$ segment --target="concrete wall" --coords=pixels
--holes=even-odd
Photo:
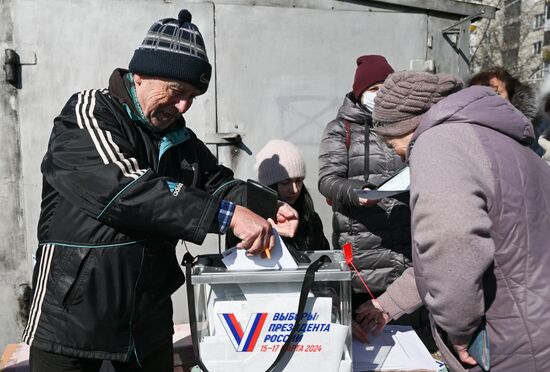
[[[419,12],[390,12],[373,8],[358,7],[344,10],[309,9],[257,6],[248,6],[217,4],[216,9],[216,38],[219,132],[239,132],[247,146],[255,155],[270,138],[286,139],[297,145],[305,159],[307,175],[305,183],[311,194],[318,212],[322,219],[326,236],[330,238],[332,213],[323,196],[317,191],[318,149],[323,130],[327,123],[334,119],[345,95],[351,91],[358,56],[365,54],[383,54],[396,69],[408,69],[412,60],[425,60],[426,54],[427,15]],[[239,150],[227,160],[240,179],[256,178],[255,158]],[[402,25],[389,30],[385,28],[390,24]],[[393,42],[406,39],[397,48]],[[254,29],[254,37],[249,36]]]
[[[20,301],[23,297],[24,284],[28,282],[29,264],[25,242],[25,227],[22,206],[22,181],[20,136],[18,116],[18,90],[1,78],[0,83],[0,115],[2,127],[0,131],[0,141],[2,148],[0,155],[0,271],[0,347],[9,342],[17,341],[21,334],[23,321],[20,317]],[[11,2],[3,0],[0,4],[0,64],[4,65],[4,50],[13,47],[13,24]]]

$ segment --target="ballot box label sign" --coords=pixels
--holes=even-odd
[[[218,317],[233,346],[237,352],[253,352],[259,339],[263,340],[260,349],[261,352],[272,351],[277,351],[283,345],[270,345],[275,343],[280,344],[287,342],[296,319],[296,313],[287,313],[277,312],[270,317],[268,313],[254,313],[250,314],[248,321],[244,330],[234,313],[217,313]],[[309,333],[330,332],[331,323],[316,322],[319,320],[319,313],[307,312],[303,314],[296,333],[292,338],[291,342],[295,343],[288,346],[293,351],[314,352],[318,352],[322,351],[322,345],[305,345],[299,344],[303,339],[305,333]],[[264,335],[260,338],[265,324],[267,330]]]
[[[218,316],[236,351],[241,352],[251,352],[253,351],[266,319],[269,313],[252,313],[250,317],[244,332],[240,324],[233,313],[219,313]]]

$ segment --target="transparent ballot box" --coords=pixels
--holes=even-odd
[[[309,291],[304,278],[310,263],[302,263],[294,270],[228,271],[214,259],[210,262],[196,264],[192,269],[191,278],[193,298],[190,302],[190,323],[196,329],[193,339],[202,368],[211,372],[282,371],[319,371],[352,372],[351,349],[351,274],[340,251],[319,251],[304,253],[313,264],[321,255],[329,256],[315,273]],[[292,334],[298,315],[300,296],[302,292],[303,313]]]

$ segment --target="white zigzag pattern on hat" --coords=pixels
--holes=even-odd
[[[196,41],[197,36],[202,37],[199,31],[192,28],[182,28],[176,23],[172,22],[164,23],[164,24],[157,22],[151,28],[148,32],[140,48],[141,49],[159,50],[192,56],[207,60],[206,50],[199,44]],[[171,36],[165,32],[168,26],[174,27],[174,31]],[[163,46],[158,44],[162,42],[169,43],[171,46]],[[159,24],[161,28],[157,31],[151,31]],[[190,38],[184,38],[184,33],[189,34]]]

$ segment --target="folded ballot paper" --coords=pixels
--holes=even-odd
[[[224,252],[222,260],[228,271],[243,271],[266,270],[296,270],[298,266],[288,250],[288,249],[279,235],[276,230],[272,230],[277,244],[270,250],[271,258],[269,259],[263,255],[246,256],[246,250],[235,247],[229,249]]]
[[[211,297],[213,319],[210,323],[209,336],[205,336],[199,344],[201,359],[209,371],[239,372],[252,371],[265,371],[274,361],[291,332],[295,319],[299,293],[264,296],[249,296],[244,301],[232,300],[228,301],[216,296]],[[283,370],[288,371],[310,370],[315,371],[351,372],[351,359],[345,343],[350,327],[332,322],[332,297],[308,297],[304,314],[304,319],[289,345],[292,356]]]
[[[399,194],[408,191],[410,187],[410,167],[406,167],[387,180],[375,190],[367,190],[357,189],[353,190],[358,194],[359,197],[367,199],[376,200],[381,199]]]
[[[429,352],[416,333],[410,326],[392,325],[386,326],[381,334],[377,336],[370,336],[370,344],[364,344],[356,340],[353,341],[353,372],[380,371],[412,371],[435,372],[440,370],[440,366],[431,356]]]

